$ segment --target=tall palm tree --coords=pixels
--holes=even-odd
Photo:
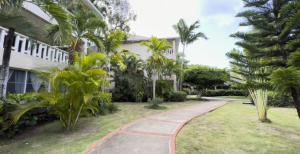
[[[104,35],[101,39],[103,43],[104,47],[104,50],[105,54],[109,57],[108,68],[108,72],[110,77],[111,75],[111,61],[115,61],[122,69],[124,69],[123,64],[124,64],[122,59],[123,59],[121,55],[118,51],[119,48],[122,44],[125,39],[126,35],[126,33],[120,30],[116,30],[111,32],[108,31],[108,29],[104,29],[104,32],[103,30]]]
[[[199,21],[194,22],[192,25],[188,26],[184,20],[185,19],[180,19],[178,23],[175,25],[173,27],[178,34],[179,34],[182,46],[183,46],[183,55],[184,57],[186,46],[194,42],[200,38],[208,39],[204,33],[200,32],[196,32],[196,30],[200,28],[200,26]],[[180,86],[180,90],[182,90],[183,76],[183,61],[181,64],[181,73],[180,77],[181,79]]]
[[[171,44],[166,40],[165,39],[161,40],[155,37],[152,37],[149,42],[142,42],[142,46],[143,45],[147,47],[149,52],[151,52],[151,55],[147,61],[148,65],[152,68],[152,83],[153,95],[153,99],[157,98],[156,97],[156,82],[161,73],[166,61],[166,58],[163,51],[167,50],[167,49],[171,48]]]

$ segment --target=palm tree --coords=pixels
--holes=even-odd
[[[115,69],[114,70],[114,78],[115,84],[114,91],[113,95],[116,100],[129,101],[141,102],[146,94],[146,78],[144,74],[145,66],[145,62],[139,58],[137,54],[136,54],[129,51],[122,53],[122,56],[127,67],[125,70]]]
[[[155,37],[152,37],[149,42],[142,42],[142,46],[143,45],[147,47],[149,52],[151,52],[151,56],[150,57],[147,61],[148,65],[151,67],[152,71],[152,83],[153,95],[153,99],[157,98],[156,97],[156,82],[158,77],[159,77],[164,66],[166,61],[166,58],[164,54],[164,51],[170,48],[172,48],[171,47],[170,43],[166,40],[165,39],[161,40]]]
[[[204,33],[200,32],[195,32],[200,26],[199,21],[194,22],[192,25],[188,26],[184,20],[185,19],[180,19],[178,23],[175,25],[173,27],[178,34],[179,34],[182,46],[183,46],[183,55],[184,57],[186,46],[194,42],[200,38],[208,39],[205,35]],[[180,86],[180,90],[182,90],[183,76],[183,61],[181,64],[181,73],[180,77],[181,79]]]
[[[93,53],[86,56],[75,54],[74,65],[70,65],[66,68],[62,70],[58,69],[53,70],[48,73],[43,73],[42,76],[46,78],[50,83],[52,88],[50,92],[44,92],[33,94],[37,100],[18,106],[17,110],[13,114],[13,122],[17,123],[20,118],[27,112],[32,109],[38,107],[47,107],[56,112],[54,112],[59,118],[64,127],[69,130],[75,127],[82,113],[91,113],[95,114],[99,109],[99,103],[111,103],[111,93],[101,92],[100,88],[106,86],[107,82],[107,73],[104,69],[100,69],[107,63],[107,58],[105,54],[99,53]]]
[[[32,0],[34,1],[29,1],[39,6],[44,11],[49,13],[57,22],[59,26],[58,27],[62,32],[65,37],[64,41],[65,40],[68,40],[68,37],[71,36],[72,27],[70,22],[71,16],[69,12],[64,8],[59,5],[56,1],[42,0]],[[12,39],[14,36],[14,31],[25,27],[17,27],[18,24],[12,24],[8,26],[9,30],[9,34],[10,34],[6,42],[1,70],[1,78],[0,82],[1,86],[0,88],[1,94],[0,92],[0,97],[5,99],[6,97],[6,89],[8,80],[9,68],[10,55],[12,43]],[[13,13],[16,11],[10,11],[14,9],[17,10],[21,8],[25,0],[0,0],[0,9],[1,15],[3,19],[3,15],[10,15],[6,12]],[[6,22],[13,21],[11,20],[6,20]]]
[[[72,13],[72,21],[71,19],[72,27],[72,35],[70,39],[70,40],[65,41],[64,38],[64,32],[59,29],[59,25],[53,25],[48,29],[49,35],[49,36],[53,41],[53,43],[61,45],[67,45],[71,44],[70,49],[70,57],[69,55],[70,60],[69,60],[71,65],[73,62],[73,56],[74,52],[77,52],[82,53],[83,51],[84,39],[94,43],[98,48],[99,51],[103,50],[103,44],[100,38],[101,34],[101,33],[106,26],[106,23],[93,12],[88,9],[81,3],[80,3],[75,4],[71,5],[73,6],[69,6],[69,9]]]
[[[116,30],[111,32],[108,31],[108,29],[104,29],[103,34],[104,32],[104,36],[100,38],[103,43],[104,49],[103,49],[105,53],[109,58],[108,67],[108,72],[110,77],[111,75],[111,61],[115,61],[120,68],[121,66],[121,69],[125,69],[125,66],[123,62],[123,58],[119,52],[118,51],[119,48],[122,44],[125,39],[126,35],[126,33],[120,30]]]
[[[247,89],[256,107],[258,115],[260,121],[264,122],[268,122],[267,113],[268,108],[267,103],[268,97],[267,99],[268,93],[268,86],[269,88],[267,77],[270,71],[267,67],[264,67],[258,59],[252,55],[249,51],[245,50],[241,52],[235,49],[234,49],[226,54],[231,59],[230,63],[232,68],[230,76],[233,81],[241,85],[246,89]]]

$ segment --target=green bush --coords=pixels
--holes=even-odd
[[[12,117],[13,113],[17,110],[19,102],[20,103],[26,103],[28,98],[28,96],[23,94],[19,94],[15,95],[9,95],[9,99],[8,100],[4,102],[0,101],[0,136],[3,137],[11,138],[16,134],[20,133],[30,127],[36,126],[42,123],[48,122],[57,119],[55,115],[51,114],[50,110],[47,108],[42,107],[33,109],[28,112],[15,124],[12,123]]]
[[[107,106],[107,108],[109,112],[109,113],[113,113],[119,110],[117,105],[116,105],[113,103],[109,103]]]
[[[156,84],[156,92],[157,96],[165,99],[165,100],[170,97],[171,93],[172,95],[173,87],[173,82],[169,80],[158,80]]]
[[[149,101],[150,105],[149,104],[148,108],[153,109],[160,109],[161,108],[160,105],[161,104],[163,103],[163,99],[161,98],[157,98],[153,99]]]
[[[203,92],[202,96],[212,97],[215,96],[248,96],[248,92],[244,90],[226,90],[220,89],[222,90],[207,90]]]
[[[186,100],[187,94],[187,93],[183,91],[179,91],[177,92],[171,92],[170,96],[167,98],[167,101],[180,102],[184,102]]]
[[[274,94],[270,94],[268,97],[268,104],[269,106],[280,107],[285,107],[293,105],[293,101],[291,96],[285,95]]]

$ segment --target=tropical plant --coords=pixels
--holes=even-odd
[[[162,70],[165,65],[166,59],[167,59],[164,54],[164,51],[170,48],[172,48],[171,47],[170,43],[166,40],[161,40],[155,37],[152,37],[149,42],[142,42],[142,46],[143,45],[147,47],[149,52],[151,52],[151,55],[147,61],[147,63],[149,66],[152,72],[152,83],[153,95],[153,99],[155,99],[156,93],[156,82],[161,73]]]
[[[121,30],[128,33],[130,30],[129,22],[136,19],[136,15],[134,13],[131,9],[130,2],[129,4],[128,0],[93,0],[93,3],[96,4],[97,7],[104,17],[108,22],[108,30],[111,31]]]
[[[71,16],[69,12],[63,7],[60,6],[57,2],[58,1],[44,0],[34,0],[29,2],[35,4],[41,8],[43,10],[51,15],[57,22],[59,26],[58,27],[63,34],[64,38],[64,40],[68,40],[71,35],[72,29],[71,20]],[[1,89],[0,97],[6,99],[6,89],[8,80],[10,56],[12,44],[12,39],[14,36],[14,31],[17,30],[22,29],[23,26],[17,27],[15,27],[19,25],[17,24],[10,24],[8,28],[9,28],[9,32],[6,43],[3,58],[1,70],[1,81],[0,79]],[[1,15],[7,16],[11,16],[12,15],[8,13],[13,13],[17,11],[11,11],[13,10],[17,10],[21,8],[25,0],[1,0],[0,3],[0,9]],[[6,18],[6,24],[13,21]]]
[[[242,40],[236,43],[252,54],[262,65],[277,71],[271,72],[271,77],[274,77],[272,84],[276,90],[279,87],[290,85],[291,87],[286,89],[293,97],[295,108],[297,109],[299,118],[300,118],[300,102],[299,104],[300,97],[299,92],[293,88],[298,86],[298,82],[293,82],[293,86],[289,80],[284,80],[284,77],[294,78],[298,72],[297,63],[299,48],[300,26],[299,28],[300,12],[300,2],[297,0],[289,0],[285,1],[277,0],[273,0],[255,1],[245,0],[245,7],[247,10],[240,13],[236,16],[245,18],[244,22],[240,23],[241,26],[251,26],[253,31],[247,32],[239,32],[233,35],[233,36]],[[289,74],[290,76],[281,72],[292,72],[296,74]]]
[[[232,69],[231,72],[231,78],[233,82],[236,82],[243,85],[244,88],[248,90],[252,100],[254,103],[256,107],[258,115],[260,121],[265,122],[269,121],[267,117],[267,113],[268,107],[267,108],[268,96],[268,79],[267,77],[269,74],[267,67],[263,67],[263,66],[259,60],[246,50],[242,52],[239,51],[235,49],[234,48],[231,52],[227,53],[227,56],[232,59],[231,60]]]
[[[113,92],[113,97],[114,101],[139,102],[140,102],[146,98],[147,98],[147,82],[144,73],[145,64],[143,60],[141,60],[136,54],[129,52],[127,52],[122,54],[122,58],[124,59],[124,64],[128,67],[124,70],[118,69],[119,68],[114,69],[114,80],[115,84]]]
[[[104,47],[103,45],[104,49],[103,50],[107,57],[109,57],[107,65],[107,70],[109,75],[110,81],[113,77],[111,76],[113,75],[111,72],[112,68],[112,61],[114,65],[113,66],[117,66],[117,67],[122,69],[122,70],[126,69],[126,65],[125,65],[123,60],[122,53],[127,52],[125,51],[118,52],[119,47],[120,47],[125,39],[126,33],[123,31],[119,30],[111,31],[111,32],[107,29],[103,29],[103,36],[100,38],[103,43]]]
[[[300,99],[299,101],[300,95],[299,97],[300,93],[300,70],[294,67],[290,67],[286,68],[280,68],[274,71],[271,77],[271,82],[274,88],[279,92],[285,94],[291,92],[298,115],[300,118]]]
[[[69,130],[75,127],[80,117],[84,113],[90,113],[95,114],[97,113],[101,103],[110,103],[111,95],[112,94],[101,91],[101,88],[107,85],[107,72],[101,68],[107,63],[107,57],[103,54],[99,53],[96,53],[85,56],[81,56],[75,55],[74,64],[69,66],[63,70],[57,69],[54,70],[49,73],[45,73],[41,75],[47,78],[51,85],[51,92],[45,92],[34,94],[38,99],[34,102],[22,105],[12,114],[14,123],[16,123],[25,113],[34,108],[39,107],[47,107],[54,111],[59,118],[63,126],[68,130]]]
[[[148,108],[153,109],[160,109],[164,108],[159,105],[163,103],[163,98],[155,98],[149,101],[150,105],[149,104]]]
[[[229,80],[229,74],[226,70],[222,69],[215,68],[206,66],[198,65],[189,65],[186,69],[185,71],[184,82],[193,86],[201,93],[205,91],[206,89],[210,88],[214,88],[215,86],[224,85],[225,82]]]
[[[204,33],[200,32],[195,32],[196,30],[200,28],[200,26],[199,21],[194,22],[192,25],[188,26],[184,20],[185,19],[180,19],[178,23],[175,25],[173,27],[178,34],[179,34],[181,43],[183,46],[183,58],[185,55],[185,50],[187,46],[188,45],[194,42],[200,38],[202,38],[207,39],[207,38]],[[182,90],[183,78],[183,67],[184,63],[182,61],[181,66],[181,71],[180,80],[181,78],[180,85],[180,90]]]

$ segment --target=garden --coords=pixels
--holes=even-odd
[[[146,49],[149,55],[146,60],[142,60],[140,55],[121,47],[130,39],[130,24],[137,16],[130,10],[123,10],[124,6],[130,9],[128,1],[119,1],[99,0],[89,1],[97,11],[92,11],[85,1],[76,1],[34,0],[30,2],[49,14],[56,22],[47,26],[47,36],[35,34],[36,25],[22,16],[22,6],[25,1],[0,1],[0,24],[9,30],[4,42],[0,79],[0,153],[82,153],[89,147],[122,128],[139,120],[165,115],[188,117],[182,121],[178,119],[162,120],[164,123],[181,124],[178,134],[155,133],[151,132],[146,135],[173,136],[169,143],[174,141],[176,153],[299,153],[300,129],[299,119],[300,115],[300,25],[300,2],[296,0],[281,1],[277,0],[252,1],[244,0],[244,10],[236,16],[245,19],[239,25],[251,27],[248,32],[237,32],[231,36],[237,40],[238,49],[233,49],[226,54],[230,62],[230,68],[224,69],[198,64],[190,64],[185,55],[187,47],[199,40],[205,41],[210,38],[200,31],[199,20],[189,24],[182,18],[172,27],[179,37],[178,40],[182,49],[173,59],[167,56],[166,51],[175,50],[171,40],[154,37],[138,42],[138,46]],[[38,77],[44,87],[35,92],[25,93],[7,93],[10,70],[10,57],[15,40],[15,31],[29,36],[35,39],[40,39],[69,53],[68,62],[65,67],[55,67],[50,70],[32,70]],[[191,116],[192,108],[202,107],[203,113]],[[132,131],[129,133],[136,135],[142,131]],[[185,112],[177,115],[173,113],[181,110]],[[20,27],[20,22],[28,27],[24,28]],[[92,44],[88,48],[86,44]]]

